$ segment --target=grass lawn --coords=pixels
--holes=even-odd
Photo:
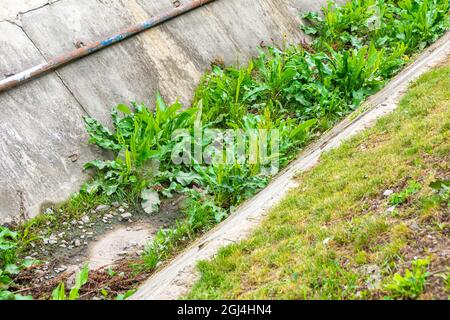
[[[300,185],[272,210],[269,216],[248,240],[223,248],[211,262],[199,262],[201,277],[187,297],[191,299],[400,299],[448,299],[450,292],[449,234],[450,210],[450,168],[450,63],[426,74],[413,84],[395,112],[379,120],[374,128],[369,129],[336,149],[322,156],[320,163],[311,170],[298,176]]]

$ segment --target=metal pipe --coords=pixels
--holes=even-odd
[[[103,40],[90,43],[83,47],[64,54],[51,60],[14,75],[6,78],[0,81],[0,93],[10,89],[30,80],[38,77],[44,74],[54,70],[64,65],[91,54],[135,35],[143,31],[147,30],[174,18],[188,12],[214,1],[216,0],[194,0],[179,6],[160,15],[154,17],[141,23],[128,28]]]

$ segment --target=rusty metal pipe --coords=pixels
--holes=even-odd
[[[154,17],[141,23],[128,28],[103,40],[90,43],[83,47],[64,54],[51,60],[14,75],[6,78],[0,81],[0,93],[20,85],[25,82],[33,79],[67,64],[117,43],[144,31],[154,27],[174,18],[188,12],[200,7],[216,0],[194,0]]]

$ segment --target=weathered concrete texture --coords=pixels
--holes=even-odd
[[[45,77],[0,95],[0,105],[2,109],[0,119],[0,221],[10,220],[20,214],[22,219],[38,212],[41,203],[48,201],[62,201],[72,192],[76,191],[84,178],[81,172],[81,165],[93,156],[86,144],[86,138],[81,121],[82,114],[79,105],[57,76],[51,74]],[[8,22],[0,22],[0,74],[13,73],[31,64],[37,64],[45,61],[19,27]]]
[[[297,42],[305,38],[299,28],[301,11],[318,10],[325,0],[295,0],[291,1],[271,0],[217,0],[211,4],[175,19],[126,41],[66,66],[53,73],[0,96],[3,112],[0,122],[1,161],[0,168],[0,223],[18,215],[20,211],[29,216],[37,215],[40,204],[45,201],[59,201],[77,189],[83,178],[81,165],[94,155],[85,145],[81,117],[84,112],[109,124],[111,106],[131,101],[151,103],[155,92],[160,91],[170,102],[178,98],[187,105],[201,76],[213,60],[221,60],[228,64],[243,62],[256,53],[256,47],[262,43],[269,45],[274,41],[280,44],[283,40]],[[15,21],[21,28],[8,22],[0,23],[0,78],[7,74],[17,73],[90,41],[101,39],[131,25],[172,8],[173,0],[73,0],[43,1],[9,0],[3,3],[1,17],[18,17]],[[79,154],[79,160],[73,164],[68,158],[73,153]]]
[[[144,247],[153,237],[157,229],[149,223],[145,222],[140,222],[127,226],[123,225],[118,227],[114,230],[107,233],[89,247],[89,252],[87,262],[91,270],[96,270],[106,266],[112,265],[123,258],[124,255],[131,256]]]
[[[0,0],[0,21],[5,20],[15,19],[18,14],[39,8],[44,5],[45,5],[52,1],[46,0]]]

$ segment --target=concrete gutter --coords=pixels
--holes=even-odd
[[[239,207],[237,211],[225,221],[188,248],[164,268],[156,273],[146,282],[139,289],[132,299],[137,300],[157,300],[161,299],[172,300],[187,294],[199,275],[196,266],[198,261],[212,258],[222,247],[246,238],[267,214],[274,204],[282,200],[289,191],[297,185],[295,177],[298,172],[307,170],[317,164],[322,153],[337,147],[344,141],[371,126],[381,117],[393,111],[406,91],[410,83],[431,68],[445,62],[450,56],[450,32],[446,32],[445,36],[425,51],[408,67],[398,75],[381,91],[367,100],[361,108],[362,112],[357,116],[352,115],[343,121],[305,151],[301,153],[298,159],[276,177],[266,189]]]

